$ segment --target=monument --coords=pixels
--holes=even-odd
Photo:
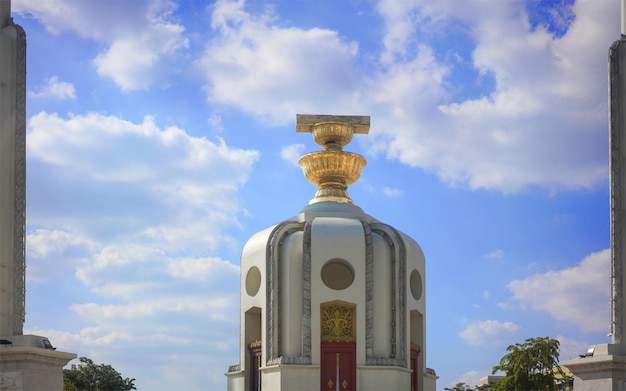
[[[380,222],[355,205],[347,191],[348,186],[357,181],[366,163],[365,157],[343,150],[355,134],[369,133],[370,121],[369,116],[297,115],[296,131],[310,133],[323,150],[304,155],[298,160],[306,178],[317,186],[315,197],[295,216],[259,232],[251,237],[243,248],[241,260],[240,361],[226,372],[228,390],[435,390],[437,375],[426,366],[425,258],[418,244],[411,238],[390,225]]]
[[[26,38],[24,30],[18,25],[14,24],[11,15],[10,0],[0,0],[0,182],[0,389],[9,391],[34,390],[63,390],[63,378],[62,369],[71,359],[76,358],[75,354],[55,351],[47,338],[33,335],[23,335],[23,326],[25,319],[25,278],[26,158]]]
[[[626,390],[626,271],[626,117],[626,0],[621,1],[621,37],[609,48],[609,125],[611,212],[611,312],[610,335],[613,343],[593,345],[589,347],[588,351],[577,359],[562,362],[574,375],[574,390],[579,391],[611,391]]]

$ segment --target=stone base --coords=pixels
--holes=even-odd
[[[71,360],[77,357],[76,354],[56,351],[53,347],[47,348],[36,346],[28,346],[48,339],[36,336],[14,336],[2,339],[4,343],[0,345],[0,390],[7,391],[63,391],[63,367]],[[5,341],[12,341],[15,340],[15,344],[9,344]]]
[[[563,361],[559,364],[568,368],[574,376],[574,390],[579,391],[621,391],[626,390],[626,358],[624,345],[604,344],[599,345],[592,345],[593,351],[593,355],[586,356],[571,360]]]
[[[261,379],[262,383],[261,390],[284,390],[313,391],[320,390],[320,365],[289,365],[279,364],[261,368]],[[411,370],[406,368],[389,366],[357,366],[357,389],[361,391],[400,390],[406,390],[410,389],[411,382],[410,378]],[[241,370],[236,366],[232,366],[227,374],[227,391],[243,391],[250,389],[246,387],[245,371]],[[435,391],[438,377],[433,370],[427,368],[422,385],[419,385],[419,389],[425,391]]]

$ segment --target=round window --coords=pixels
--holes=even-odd
[[[259,269],[255,265],[248,270],[246,276],[245,285],[247,294],[250,296],[255,296],[258,292],[260,288],[261,284],[261,274]]]
[[[423,289],[421,276],[418,270],[413,270],[410,275],[410,282],[409,280],[410,290],[412,295],[415,300],[419,300],[421,298]]]
[[[342,290],[347,288],[354,282],[354,272],[352,267],[347,261],[339,259],[329,260],[322,268],[321,273],[322,280],[327,287],[336,290]]]

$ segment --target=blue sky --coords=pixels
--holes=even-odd
[[[319,149],[309,135],[295,133],[296,113],[371,115],[370,135],[357,135],[346,149],[364,155],[369,161],[359,182],[349,187],[351,198],[367,213],[406,232],[420,243],[426,255],[427,366],[437,370],[439,390],[461,381],[474,385],[496,365],[508,346],[529,337],[548,336],[561,340],[561,357],[566,360],[584,352],[589,344],[609,342],[609,231],[607,87],[607,47],[620,36],[618,0],[580,1],[196,1],[139,0],[135,1],[12,0],[13,19],[26,29],[28,44],[27,105],[27,317],[24,332],[48,336],[56,347],[115,367],[143,390],[225,389],[224,371],[238,361],[239,256],[250,235],[298,213],[316,193],[295,162],[303,153]]]

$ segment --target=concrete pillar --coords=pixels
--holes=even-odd
[[[617,345],[626,343],[625,337],[626,327],[625,305],[626,287],[626,268],[624,264],[626,245],[626,196],[624,192],[626,185],[626,106],[626,54],[626,39],[623,37],[612,45],[609,52],[609,98],[610,120],[609,124],[611,199],[611,246],[612,252],[611,299],[612,307],[611,326],[612,342]]]
[[[10,14],[10,1],[0,1],[0,17],[3,23],[0,36],[0,336],[13,335],[21,335],[25,316],[25,209],[26,203],[25,180],[25,150],[26,116],[25,101],[26,69],[26,39],[24,31],[20,26],[13,24]]]

